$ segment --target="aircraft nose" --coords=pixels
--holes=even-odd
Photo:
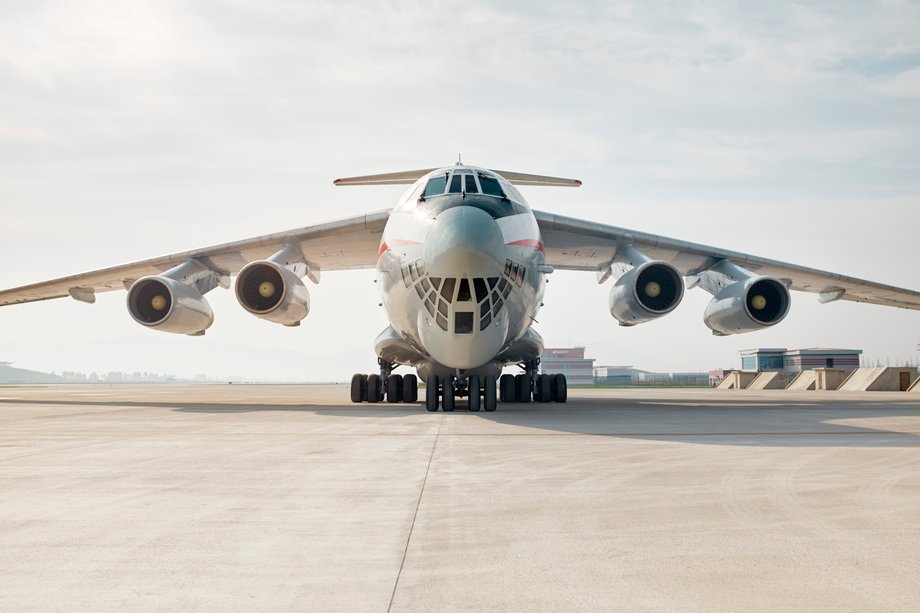
[[[432,276],[494,276],[500,271],[503,264],[504,242],[500,228],[490,214],[478,208],[470,206],[458,206],[444,210],[434,218],[425,241],[425,261]]]

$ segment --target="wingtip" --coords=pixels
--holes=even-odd
[[[582,186],[582,181],[578,179],[575,179],[574,182],[576,187],[578,187]]]

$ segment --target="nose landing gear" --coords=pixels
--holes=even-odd
[[[497,407],[496,386],[496,380],[494,376],[487,376],[481,378],[477,375],[459,378],[452,375],[440,378],[432,374],[426,379],[426,409],[431,412],[437,412],[440,400],[441,407],[446,413],[454,410],[456,406],[456,400],[459,396],[468,398],[468,407],[470,411],[478,412],[481,408],[488,412],[495,411]]]

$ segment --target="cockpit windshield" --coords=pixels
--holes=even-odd
[[[444,194],[445,189],[447,182],[447,173],[443,175],[434,177],[429,180],[423,195],[426,198]]]
[[[464,168],[431,177],[425,187],[422,198],[426,199],[446,194],[479,194],[496,197],[506,200],[507,197],[499,181],[495,176],[479,171],[475,172],[469,169]]]

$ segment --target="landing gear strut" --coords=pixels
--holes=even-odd
[[[351,402],[360,403],[364,402],[375,403],[383,401],[385,396],[388,403],[415,403],[418,399],[418,384],[416,374],[401,375],[392,373],[398,365],[388,361],[378,358],[378,363],[380,367],[380,374],[372,374],[368,375],[358,374],[353,375],[351,382],[350,393]]]

